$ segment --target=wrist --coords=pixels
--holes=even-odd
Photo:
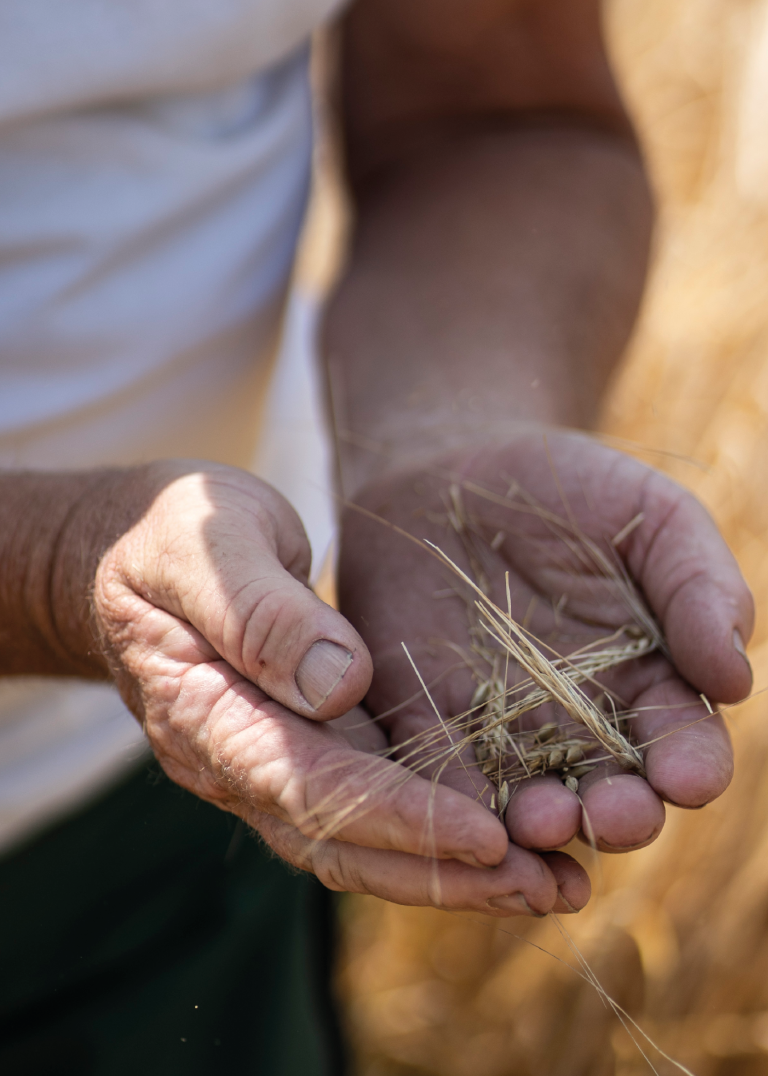
[[[98,565],[106,550],[145,512],[162,480],[156,464],[141,467],[74,472],[13,472],[0,475],[0,675],[72,676],[95,679],[108,678],[109,671],[92,613],[93,584]]]
[[[459,481],[473,469],[474,461],[486,454],[511,445],[523,438],[563,428],[554,422],[506,418],[489,421],[452,421],[449,416],[432,415],[410,430],[392,428],[378,440],[341,432],[339,436],[339,455],[345,499],[356,501],[364,500],[371,491],[408,477],[428,474],[449,481]]]
[[[87,613],[88,587],[84,579],[90,558],[87,534],[76,534],[74,523],[82,503],[104,479],[104,472],[47,473],[41,472],[17,472],[0,476],[0,631],[2,635],[0,670],[4,675],[79,675],[103,678],[107,669],[89,655],[90,646],[82,644]],[[68,573],[66,593],[62,594],[61,567]]]
[[[151,480],[155,464],[131,468],[96,471],[84,476],[79,494],[72,502],[57,535],[51,558],[49,594],[49,615],[51,645],[67,668],[67,674],[94,678],[107,678],[110,672],[94,610],[94,585],[99,565],[107,552],[143,515],[151,503],[157,484]]]
[[[215,465],[180,459],[156,461],[133,467],[95,473],[81,498],[73,506],[59,535],[51,575],[52,614],[57,637],[68,640],[73,662],[88,675],[110,675],[112,647],[106,640],[104,624],[113,620],[115,595],[132,592],[179,615],[177,577],[166,578],[169,556],[172,550],[181,561],[184,557],[180,544],[181,535],[195,536],[200,510],[208,508],[202,486],[206,472],[218,470]],[[195,511],[189,513],[190,498]]]

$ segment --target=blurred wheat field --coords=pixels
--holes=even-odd
[[[694,490],[710,508],[734,550],[757,597],[759,616],[751,651],[757,692],[768,683],[768,0],[608,0],[606,18],[611,53],[645,149],[660,205],[656,252],[642,317],[602,418],[604,433],[643,445],[641,455]],[[768,693],[728,712],[738,760],[736,778],[723,798],[699,813],[669,809],[666,830],[654,846],[626,857],[598,857],[580,846],[573,850],[593,876],[594,898],[588,910],[563,921],[607,990],[667,1052],[700,1076],[768,1076]],[[568,968],[526,942],[565,958],[569,949],[552,922],[473,920],[426,909],[405,909],[370,898],[347,898],[344,912],[345,942],[338,979],[359,1076],[626,1076],[650,1071],[637,1048],[591,987]],[[659,1072],[673,1072],[672,1065],[648,1050]]]

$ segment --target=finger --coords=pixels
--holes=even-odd
[[[400,852],[359,847],[334,840],[313,842],[288,824],[264,815],[249,814],[248,819],[279,855],[295,866],[313,872],[325,886],[336,891],[371,894],[399,904],[438,907],[455,911],[476,912],[497,917],[520,915],[544,915],[554,909],[560,898],[556,877],[542,859],[527,851],[510,846],[502,862],[493,870],[478,869],[456,861],[437,861]],[[557,864],[563,890],[574,907],[580,906],[589,885],[581,868],[575,862],[571,870]]]
[[[311,838],[323,839],[332,836],[351,843],[432,856],[438,859],[456,858],[475,865],[496,866],[505,856],[509,843],[503,825],[485,809],[459,793],[418,777],[390,760],[354,750],[336,728],[295,715],[269,699],[222,661],[186,668],[170,704],[166,687],[161,706],[147,708],[146,727],[161,762],[173,780],[232,811],[246,804],[282,818]],[[167,672],[153,656],[143,664],[145,697],[158,698],[162,694],[152,680],[167,682]]]
[[[733,776],[733,758],[729,735],[722,717],[717,714],[710,714],[703,702],[686,685],[675,679],[668,679],[650,687],[638,697],[635,703],[637,714],[632,723],[634,739],[644,747],[645,764],[650,784],[664,800],[685,808],[699,808],[725,792]]]
[[[153,507],[154,525],[141,558],[132,546],[123,566],[128,586],[148,600],[192,624],[226,661],[270,696],[297,713],[322,720],[341,715],[361,700],[368,688],[373,671],[365,643],[343,616],[320,600],[306,585],[310,549],[299,517],[281,496],[251,476],[230,468],[211,468],[205,472],[186,474],[165,487]],[[147,560],[151,560],[157,583],[147,594]]]
[[[292,715],[240,677],[224,662],[184,665],[183,657],[193,655],[200,638],[193,628],[156,609],[150,610],[156,646],[139,654],[139,643],[127,647],[124,654],[134,671],[140,671],[147,731],[168,774],[181,785],[233,812],[258,828],[276,851],[294,865],[313,871],[330,888],[373,893],[394,901],[480,911],[493,915],[544,914],[558,901],[558,883],[550,870],[536,855],[509,845],[503,826],[483,808],[451,789],[436,787],[388,761],[352,750],[337,729]],[[339,831],[345,838],[379,841],[384,847],[361,846],[342,839],[316,839],[311,828],[327,807],[329,781],[336,790],[346,785],[354,800],[360,789],[360,776],[369,790],[386,768],[405,777],[388,793],[372,797],[371,810],[356,818],[345,818]],[[433,855],[425,856],[399,849],[421,848],[420,833],[432,815]],[[578,903],[585,886],[577,871],[565,880],[565,900]],[[455,857],[463,855],[476,865],[485,853],[493,867],[471,866]],[[173,654],[170,658],[161,650],[164,638]],[[308,832],[303,832],[291,821],[296,817]]]
[[[628,563],[661,621],[675,665],[685,679],[710,698],[732,703],[746,696],[752,688],[752,673],[743,647],[753,633],[754,603],[735,561],[705,508],[692,496],[659,474],[652,473],[645,486],[642,508],[644,519],[629,538]]]
[[[226,660],[271,697],[295,712],[316,718],[340,716],[362,699],[370,684],[372,665],[365,644],[347,621],[286,570],[280,562],[275,551],[265,543],[253,542],[246,559],[240,560],[236,578],[230,586],[233,596],[220,619],[221,627],[212,640]]]
[[[552,910],[556,913],[568,914],[577,912],[587,904],[591,895],[591,885],[588,873],[570,856],[561,852],[546,852],[540,856],[553,873],[558,887],[558,898]]]
[[[581,806],[578,796],[568,789],[556,775],[545,775],[522,780],[511,796],[505,813],[505,823],[511,840],[521,847],[538,850],[561,848],[577,835],[581,826]]]
[[[665,819],[664,803],[652,787],[639,776],[621,771],[615,764],[605,764],[581,779],[579,791],[582,804],[582,840],[604,852],[625,852],[639,849],[653,842],[662,830]]]

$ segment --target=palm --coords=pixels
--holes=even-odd
[[[645,844],[659,833],[665,816],[662,799],[697,807],[720,793],[730,780],[731,764],[727,735],[720,717],[707,718],[699,693],[730,702],[749,691],[748,665],[733,648],[734,627],[746,638],[751,628],[751,603],[736,567],[705,512],[685,491],[629,458],[577,435],[531,432],[503,449],[478,454],[471,462],[455,459],[416,480],[413,473],[366,495],[366,507],[403,530],[434,543],[474,578],[485,576],[491,596],[546,645],[565,655],[642,618],[648,605],[664,628],[675,666],[659,653],[617,668],[602,680],[626,707],[640,711],[631,723],[635,741],[644,745],[649,784],[613,765],[598,767],[581,782],[580,800],[553,775],[526,782],[511,802],[506,821],[513,839],[531,848],[562,846],[582,826],[584,812],[601,847],[621,849]],[[476,611],[439,561],[391,529],[351,511],[346,518],[341,567],[342,610],[366,639],[377,668],[368,704],[376,715],[392,710],[420,689],[400,642],[405,643],[442,716],[466,712],[478,679]],[[408,754],[438,719],[423,695],[383,720],[393,744]],[[444,770],[442,779],[473,796],[479,791],[469,749]],[[550,719],[554,714],[537,711],[531,721]],[[419,762],[429,766],[428,752],[422,752]]]

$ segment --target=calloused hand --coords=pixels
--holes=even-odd
[[[447,786],[434,791],[428,781],[375,754],[386,739],[362,710],[347,714],[368,690],[372,669],[367,647],[343,616],[319,600],[308,587],[309,547],[297,515],[276,492],[247,473],[214,464],[191,465],[183,462],[157,463],[116,477],[109,498],[120,505],[133,498],[141,508],[99,561],[91,602],[98,639],[125,699],[143,723],[152,748],[169,777],[196,795],[245,819],[288,863],[313,872],[331,889],[372,893],[400,903],[477,910],[496,915],[540,913],[582,906],[588,898],[589,883],[581,869],[559,853],[544,858],[510,844],[503,825],[481,806]],[[78,511],[78,520],[98,519],[105,494],[103,484]],[[76,555],[78,535],[69,538]]]
[[[431,540],[464,569],[470,570],[466,544],[447,521],[449,510],[465,512],[497,605],[506,606],[504,574],[509,573],[513,615],[541,639],[565,655],[633,621],[625,592],[551,522],[553,516],[566,520],[566,531],[596,544],[633,582],[664,631],[672,661],[659,652],[616,668],[600,680],[638,715],[631,722],[633,738],[643,749],[648,781],[606,762],[581,780],[578,796],[552,774],[521,781],[506,811],[507,830],[517,847],[540,850],[560,848],[582,830],[604,851],[625,851],[649,844],[663,828],[666,802],[697,809],[722,793],[732,777],[732,759],[728,734],[721,716],[708,716],[699,693],[725,704],[740,700],[751,688],[751,671],[743,648],[753,629],[753,601],[735,562],[707,512],[693,496],[661,474],[581,433],[521,427],[504,447],[459,452],[372,483],[357,498],[365,510],[415,536]],[[459,594],[451,596],[451,577],[439,561],[383,523],[350,508],[344,516],[340,566],[340,607],[368,645],[376,670],[366,702],[374,715],[389,712],[420,689],[400,644],[405,641],[443,716],[467,712],[476,681],[456,653],[469,648],[467,604]],[[382,721],[392,742],[413,753],[423,730],[437,728],[437,718],[423,695]],[[443,772],[441,781],[475,799],[490,798],[470,747]],[[461,505],[450,504],[450,484],[460,491]],[[416,757],[430,773],[428,752]]]

